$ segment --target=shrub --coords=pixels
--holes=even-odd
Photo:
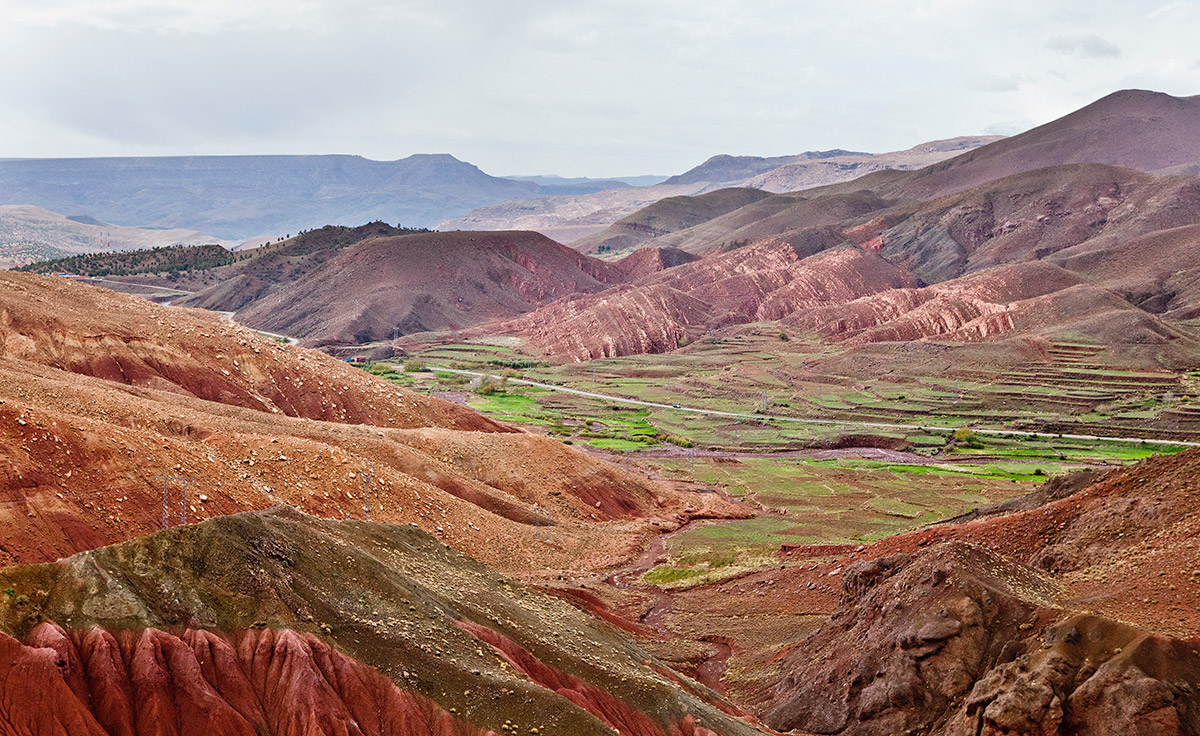
[[[498,380],[490,376],[482,378],[480,385],[473,391],[479,395],[488,396],[498,394],[503,394],[505,391],[505,379]]]
[[[973,449],[980,449],[984,447],[984,444],[974,431],[969,428],[963,427],[955,430],[952,436],[953,440],[957,443]]]

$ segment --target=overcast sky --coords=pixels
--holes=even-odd
[[[1012,133],[1052,119],[1120,88],[1140,87],[1181,95],[1200,94],[1200,2],[1104,0],[370,0],[0,0],[0,157],[268,153],[351,153],[390,160],[420,152],[450,153],[494,174],[628,175],[678,173],[717,153],[780,155],[815,149],[896,150],[930,139],[989,132]]]

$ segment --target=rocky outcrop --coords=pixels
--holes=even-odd
[[[1050,263],[1032,262],[998,266],[923,288],[881,289],[842,304],[818,303],[783,318],[786,323],[852,344],[907,341],[934,338],[962,341],[984,340],[1021,332],[1052,335],[1059,331],[1090,336],[1100,343],[1113,342],[1159,343],[1184,337],[1184,333],[1107,291],[1084,284],[1078,277]]]
[[[661,284],[644,287],[622,286],[594,295],[571,297],[555,302],[520,319],[478,331],[520,335],[529,347],[544,354],[562,356],[578,361],[595,358],[671,351],[687,341],[690,335],[712,323],[712,309],[708,304],[683,292]]]
[[[843,575],[843,600],[829,623],[805,641],[795,643],[783,666],[787,674],[762,705],[765,722],[778,729],[861,736],[919,732],[947,736],[1038,736],[1075,733],[1184,735],[1200,733],[1200,653],[1193,644],[1147,633],[1098,616],[1071,614],[1055,607],[1059,585],[1047,575],[970,544],[951,542],[918,552],[854,563]]]
[[[990,736],[1036,734],[1085,733],[1096,736],[1178,736],[1200,733],[1200,702],[1195,689],[1200,680],[1200,654],[1193,643],[1152,635],[1100,617],[1078,614],[1049,627],[1014,660],[998,665],[977,681],[960,708],[950,716],[943,731],[948,736]]]

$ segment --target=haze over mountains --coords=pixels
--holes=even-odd
[[[361,344],[416,333],[502,334],[520,338],[533,353],[567,360],[669,350],[723,326],[770,320],[853,344],[937,338],[962,341],[1074,335],[1097,341],[1139,345],[1145,354],[1176,361],[1196,343],[1185,322],[1200,317],[1200,294],[1194,272],[1200,265],[1200,186],[1193,177],[1175,174],[1199,158],[1200,101],[1126,90],[1020,135],[977,147],[980,139],[961,139],[920,149],[922,156],[966,152],[920,169],[878,171],[850,181],[776,195],[753,187],[719,189],[698,196],[665,198],[572,245],[576,250],[621,254],[652,253],[615,262],[586,257],[540,235],[517,232],[407,233],[385,225],[323,229],[260,249],[232,264],[185,275],[173,285],[196,292],[186,304],[237,313],[247,324],[325,345]],[[709,176],[754,176],[846,158],[836,151],[778,161],[714,159],[685,177],[691,187]],[[1148,247],[1164,255],[1145,259]]]
[[[430,226],[481,205],[508,199],[555,193],[573,194],[628,185],[611,179],[540,183],[493,177],[449,155],[418,154],[394,161],[375,161],[352,155],[302,156],[218,156],[70,159],[0,159],[0,203],[29,204],[71,216],[82,215],[121,226],[198,229],[229,240],[290,233],[327,224],[359,224],[377,219],[410,227]]]
[[[1190,398],[1200,381],[1200,99],[1125,90],[1028,132],[1002,140],[958,139],[903,153],[910,170],[840,151],[772,159],[718,157],[657,190],[694,187],[700,194],[659,198],[569,246],[530,230],[428,232],[381,222],[326,224],[239,254],[201,247],[80,258],[79,270],[120,268],[135,284],[172,288],[171,307],[37,273],[0,272],[0,544],[0,582],[0,733],[72,735],[485,736],[748,736],[783,733],[853,736],[1197,736],[1200,732],[1199,448],[1154,458],[1147,444],[1195,440],[1200,408]],[[581,438],[664,411],[674,423],[649,470]],[[880,387],[891,419],[871,424],[832,413]],[[754,442],[794,442],[784,420],[820,427],[781,467]],[[517,366],[540,382],[530,386],[512,372],[473,393],[461,371]],[[333,165],[310,182],[343,206],[358,196]],[[856,483],[866,474],[926,494],[919,507]],[[959,377],[988,402],[927,419],[926,405],[959,406]],[[1090,468],[1036,486],[1039,457]],[[893,521],[883,532],[838,525],[866,506]],[[312,348],[389,358],[374,375]],[[166,520],[199,522],[163,531],[163,478],[194,482],[186,497],[169,484]],[[757,409],[718,387],[752,377]],[[718,491],[736,468],[764,491]],[[496,180],[469,166],[480,189],[544,184]],[[631,188],[562,199],[582,209]],[[466,166],[434,157],[411,162],[454,173]],[[558,409],[577,399],[596,411],[576,417]],[[396,197],[407,185],[399,175],[378,187]],[[607,388],[595,387],[597,365],[614,371]],[[241,325],[301,339],[287,345]],[[717,414],[726,425],[683,434]],[[768,385],[787,401],[768,414]],[[964,468],[934,460],[962,450]],[[1004,413],[1015,403],[1038,404],[1029,414]],[[480,348],[486,363],[453,363]]]
[[[586,223],[586,232],[663,197],[700,192],[765,172],[762,188],[787,190],[837,181],[887,167],[912,168],[992,139],[964,138],[920,146],[905,152],[878,155],[832,152],[765,159],[753,157],[717,157],[677,177],[640,176],[599,179],[585,177],[533,176],[495,177],[449,155],[418,154],[394,161],[374,161],[357,156],[218,156],[72,159],[0,159],[0,203],[33,206],[85,222],[97,221],[124,227],[191,230],[209,234],[209,241],[239,241],[261,236],[280,236],[330,224],[356,225],[375,220],[408,227],[432,227],[444,222],[443,229],[544,229],[550,225]],[[480,221],[469,227],[447,221],[499,202],[512,202],[501,208],[526,213],[502,223]],[[48,227],[43,217],[9,233],[0,230],[0,244],[15,262],[28,262],[13,248],[24,231]],[[530,221],[527,214],[542,198],[572,222]],[[171,242],[166,234],[154,244],[201,242],[180,232]],[[117,238],[112,249],[132,247],[149,238]],[[71,254],[41,246],[42,259]],[[564,231],[547,231],[561,238]]]
[[[680,175],[674,176],[652,187],[606,191],[585,195],[517,200],[479,208],[460,218],[442,223],[438,229],[528,229],[542,232],[563,242],[568,242],[592,233],[659,200],[669,197],[695,195],[721,188],[744,186],[779,192],[797,190],[854,179],[874,171],[889,169],[907,170],[922,167],[999,139],[995,136],[969,136],[921,144],[905,151],[876,154],[838,150],[809,152],[791,156],[767,157],[718,155]]]
[[[233,248],[234,243],[188,229],[159,229],[112,226],[84,216],[67,217],[59,213],[28,205],[0,205],[0,268],[9,268],[35,262],[97,252],[133,250],[176,245],[216,244]]]

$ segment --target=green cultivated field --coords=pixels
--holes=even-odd
[[[602,359],[555,366],[521,354],[510,345],[448,344],[425,350],[412,359],[429,367],[481,371],[496,377],[486,381],[442,371],[401,372],[375,366],[371,370],[407,387],[450,397],[498,419],[598,450],[631,455],[663,476],[727,490],[761,513],[752,520],[710,522],[669,538],[670,563],[650,571],[646,580],[663,585],[691,585],[775,561],[780,545],[861,544],[920,527],[983,505],[1027,493],[1048,477],[1079,468],[1127,464],[1157,453],[1179,452],[1185,446],[1066,438],[1063,433],[1200,440],[1200,374],[1145,369],[1125,370],[1105,364],[1100,347],[1066,344],[1051,346],[1042,361],[1003,363],[985,371],[986,361],[909,359],[874,365],[859,359],[841,361],[840,350],[800,336],[783,343],[769,330],[698,342],[674,354]],[[644,401],[745,414],[739,418],[704,415],[666,407],[643,407],[517,384],[515,378]],[[862,452],[821,453],[822,448],[881,446],[897,451],[894,462],[864,458]],[[892,429],[855,426],[855,421],[903,425]],[[833,424],[785,422],[776,417],[819,419]],[[1037,432],[1037,437],[1020,436],[1012,431]]]

